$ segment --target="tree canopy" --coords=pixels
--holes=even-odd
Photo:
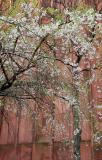
[[[28,105],[27,103],[28,99],[31,99],[38,104],[47,104],[46,97],[52,101],[51,105],[53,106],[55,103],[55,99],[56,97],[66,101],[71,105],[73,109],[74,119],[74,156],[76,160],[80,160],[80,138],[81,134],[80,121],[80,112],[81,114],[80,105],[81,105],[80,98],[81,94],[87,95],[86,88],[90,86],[96,79],[95,75],[95,71],[99,65],[99,58],[96,53],[97,53],[97,46],[100,45],[96,38],[97,33],[98,34],[102,35],[102,24],[99,22],[102,21],[102,14],[95,12],[95,10],[91,8],[83,10],[78,9],[70,11],[68,9],[64,9],[64,14],[62,14],[58,17],[59,10],[48,8],[46,9],[34,7],[31,3],[22,3],[20,10],[20,12],[11,16],[1,16],[0,19],[1,26],[0,37],[0,70],[1,74],[0,77],[0,97],[12,97],[19,101],[24,105]],[[86,72],[91,72],[91,76],[85,78],[82,73]],[[83,63],[87,60],[87,64]],[[19,1],[16,2],[18,5]],[[96,63],[91,63],[94,61]]]

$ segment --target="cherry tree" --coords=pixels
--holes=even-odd
[[[42,9],[34,8],[31,3],[26,3],[21,5],[21,12],[17,14],[13,17],[7,16],[1,16],[0,19],[1,26],[0,39],[0,97],[11,97],[17,99],[20,103],[27,104],[28,99],[31,99],[35,102],[41,106],[42,103],[46,103],[46,97],[56,97],[67,102],[71,105],[73,111],[74,123],[74,128],[73,145],[74,149],[73,154],[75,160],[80,160],[80,144],[81,134],[82,130],[80,126],[81,108],[80,96],[83,94],[86,94],[84,86],[90,86],[95,79],[94,71],[97,67],[95,63],[91,66],[84,66],[84,61],[88,60],[89,63],[93,60],[97,61],[96,47],[95,43],[95,37],[97,30],[102,35],[102,26],[98,22],[102,20],[102,14],[96,13],[94,9],[89,9],[82,12],[78,10],[68,11],[70,10],[65,9],[63,14],[58,18],[53,17],[55,16],[48,15],[48,10]],[[92,76],[85,80],[83,74],[85,72],[91,72]],[[52,106],[52,114],[54,120],[54,113],[53,109],[54,103],[53,99]],[[59,14],[58,10],[55,10],[55,13]],[[46,21],[43,20],[47,17]]]

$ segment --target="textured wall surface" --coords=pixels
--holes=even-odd
[[[72,149],[70,145],[65,146],[60,142],[61,140],[62,139],[57,136],[56,137],[54,145],[52,147],[50,137],[46,137],[45,135],[40,133],[41,130],[34,128],[34,121],[28,116],[23,115],[23,110],[21,110],[19,116],[15,110],[15,113],[6,110],[4,105],[4,108],[0,110],[0,160],[63,160],[74,160],[71,156]],[[102,151],[100,146],[98,146],[95,150],[92,139],[93,130],[92,125],[89,121],[85,121],[84,118],[81,123],[81,124],[83,131],[81,137],[81,160],[102,160]],[[44,7],[52,6],[60,8],[61,6],[63,9],[63,3],[64,1],[64,5],[70,8],[75,6],[78,4],[79,0],[52,0],[54,1],[46,0],[42,0],[41,3]],[[97,9],[98,11],[102,11],[102,0],[80,0],[80,2],[87,3],[85,4],[91,5]],[[100,97],[99,93],[97,93],[97,84],[92,85],[92,91],[93,99],[94,97],[96,104],[98,101],[101,105],[102,100]],[[99,130],[102,131],[102,122],[100,118],[99,117],[98,112],[102,112],[102,109],[96,109],[95,111],[98,118],[98,122]],[[57,101],[59,112],[56,114],[58,119],[63,120],[60,118],[64,116],[62,116],[62,111],[63,105],[59,104],[61,103]],[[67,129],[67,135],[69,139],[72,139],[73,133],[73,126],[69,125]],[[1,10],[2,10],[7,7],[4,2],[3,0],[0,0],[0,4]],[[73,121],[73,116],[71,112],[70,115],[70,121]],[[40,140],[36,142],[35,137]],[[11,1],[10,0],[9,6],[11,5]],[[101,86],[102,83],[100,82],[99,82]]]

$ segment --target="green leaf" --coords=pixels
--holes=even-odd
[[[53,16],[57,14],[58,14],[58,10],[50,7],[48,7],[46,11],[47,11],[47,13]]]

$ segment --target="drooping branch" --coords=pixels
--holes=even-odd
[[[47,34],[46,36],[44,36],[41,40],[32,54],[32,57],[31,57],[27,66],[23,68],[21,68],[17,62],[13,59],[12,54],[10,54],[10,58],[14,61],[13,62],[17,63],[16,64],[19,68],[19,70],[15,72],[11,78],[8,78],[7,74],[2,62],[2,58],[1,60],[0,58],[1,68],[4,74],[6,80],[2,85],[0,89],[0,93],[1,92],[11,87],[19,75],[23,74],[24,72],[32,68],[33,67],[35,67],[35,63],[34,65],[33,62],[32,62],[35,55],[41,46],[42,44],[48,36]],[[18,38],[20,37],[17,37],[14,43],[14,45],[13,54],[15,52],[15,48],[17,44]],[[2,47],[1,48],[2,50]]]

